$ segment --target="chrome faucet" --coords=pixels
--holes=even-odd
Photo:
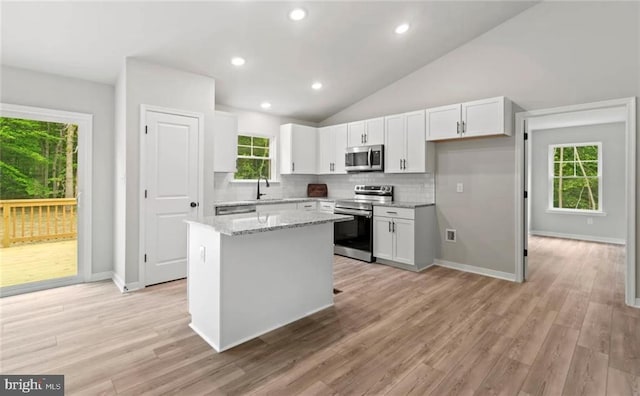
[[[256,198],[258,201],[261,197],[262,196],[267,194],[265,193],[260,193],[260,180],[263,179],[264,179],[266,183],[266,187],[271,187],[267,178],[263,176],[259,176],[257,180],[257,194]]]

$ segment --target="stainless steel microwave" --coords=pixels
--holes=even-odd
[[[384,171],[384,145],[374,145],[370,146],[348,147],[345,157],[345,167],[348,172],[379,171]]]

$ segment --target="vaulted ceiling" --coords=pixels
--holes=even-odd
[[[233,107],[262,111],[259,104],[268,100],[272,105],[270,113],[318,122],[430,62],[528,8],[536,2],[501,1],[439,2],[247,2],[1,2],[2,41],[2,63],[6,65],[113,84],[125,57],[133,57],[216,78],[216,102]],[[307,11],[307,17],[299,21],[289,20],[288,13],[297,6]],[[411,27],[404,35],[395,34],[394,30],[400,23],[408,23]],[[229,60],[238,55],[247,60],[242,67],[233,66]],[[322,81],[323,87],[319,90],[310,89],[313,81]]]

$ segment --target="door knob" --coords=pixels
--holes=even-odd
[[[195,202],[191,202],[190,205],[190,207],[194,208],[197,207],[197,203]]]

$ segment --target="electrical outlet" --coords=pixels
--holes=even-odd
[[[588,225],[592,225],[593,223],[593,219],[592,217],[588,217],[587,219],[587,223]]]
[[[464,183],[457,183],[456,190],[458,193],[462,193],[464,191],[463,184]]]
[[[445,232],[445,239],[447,242],[451,242],[455,243],[457,239],[457,233],[455,229],[446,229]]]

